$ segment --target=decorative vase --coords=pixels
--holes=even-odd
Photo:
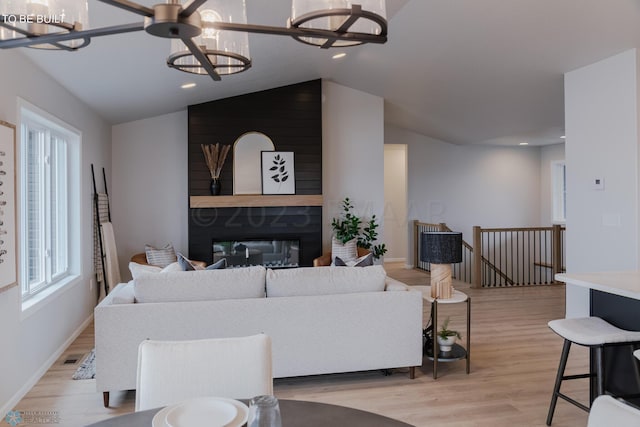
[[[452,348],[456,341],[456,336],[449,336],[446,338],[442,338],[441,336],[437,336],[438,343],[439,349],[442,353],[450,352]]]
[[[211,195],[215,196],[220,195],[221,191],[221,183],[219,178],[214,178],[211,180],[210,189]]]

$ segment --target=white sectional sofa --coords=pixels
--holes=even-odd
[[[96,388],[104,393],[105,406],[108,406],[109,391],[136,389],[137,347],[145,339],[167,340],[241,336],[265,333],[272,338],[273,372],[275,378],[405,367],[409,367],[413,379],[414,367],[422,365],[422,294],[388,277],[381,266],[366,267],[315,267],[275,270],[256,267],[237,269],[142,274],[127,284],[120,284],[95,308]]]

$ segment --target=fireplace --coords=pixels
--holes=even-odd
[[[283,268],[298,267],[300,260],[300,241],[289,239],[284,240],[276,239],[272,240],[260,239],[238,240],[213,241],[213,261],[216,262],[222,259],[226,259],[228,268],[244,267],[254,265],[262,265],[269,268]]]

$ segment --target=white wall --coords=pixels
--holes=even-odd
[[[384,144],[384,192],[385,196],[384,221],[385,226],[383,239],[388,250],[385,256],[385,261],[407,261],[408,240],[407,201],[407,182],[408,178],[407,163],[407,155],[408,147],[404,144]]]
[[[21,98],[69,124],[82,132],[81,163],[81,216],[82,266],[81,279],[74,285],[52,296],[38,310],[23,318],[21,314],[21,301],[19,288],[15,287],[0,294],[0,341],[3,345],[0,355],[0,414],[4,414],[13,407],[65,349],[75,335],[80,332],[92,315],[97,296],[96,286],[92,284],[93,277],[92,208],[92,188],[90,166],[92,162],[99,171],[103,166],[110,177],[111,165],[110,147],[111,127],[95,113],[17,51],[3,51],[0,78],[2,93],[0,100],[0,119],[15,124],[18,116],[17,97]]]
[[[472,227],[476,225],[484,227],[505,227],[538,226],[540,222],[540,150],[535,147],[513,147],[459,146],[437,140],[400,128],[389,126],[385,129],[385,140],[408,145],[408,219],[431,223],[445,223],[453,230],[462,232],[465,240],[472,244]],[[413,256],[413,238],[410,234],[408,253]]]
[[[565,111],[567,186],[567,228],[566,243],[567,271],[571,273],[628,269],[638,269],[638,263],[638,62],[636,50],[630,50],[616,56],[565,74]],[[588,290],[567,285],[567,316],[580,316],[589,314]],[[604,190],[593,190],[594,178],[604,179]]]
[[[342,86],[324,79],[322,84],[323,100],[322,110],[323,118],[323,193],[324,197],[323,218],[323,243],[325,251],[331,250],[331,219],[339,214],[340,202],[348,196],[354,203],[356,214],[368,217],[375,214],[378,219],[380,236],[384,236],[384,149],[384,107],[382,98]]]
[[[565,156],[564,143],[540,147],[541,160],[540,167],[540,226],[548,226],[553,224],[553,206],[552,169],[551,167],[553,162],[565,160]]]
[[[117,125],[113,127],[113,161],[112,218],[117,245],[119,262],[123,281],[131,277],[128,268],[129,259],[133,254],[143,252],[145,244],[161,247],[168,243],[172,243],[176,251],[188,254],[188,201],[187,152],[188,131],[187,110],[179,112],[142,120]]]

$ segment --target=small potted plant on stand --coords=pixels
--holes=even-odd
[[[460,339],[462,337],[458,331],[448,329],[450,319],[448,316],[443,323],[441,328],[437,334],[437,338],[439,350],[444,353],[450,352],[452,348],[456,341],[456,338]]]

